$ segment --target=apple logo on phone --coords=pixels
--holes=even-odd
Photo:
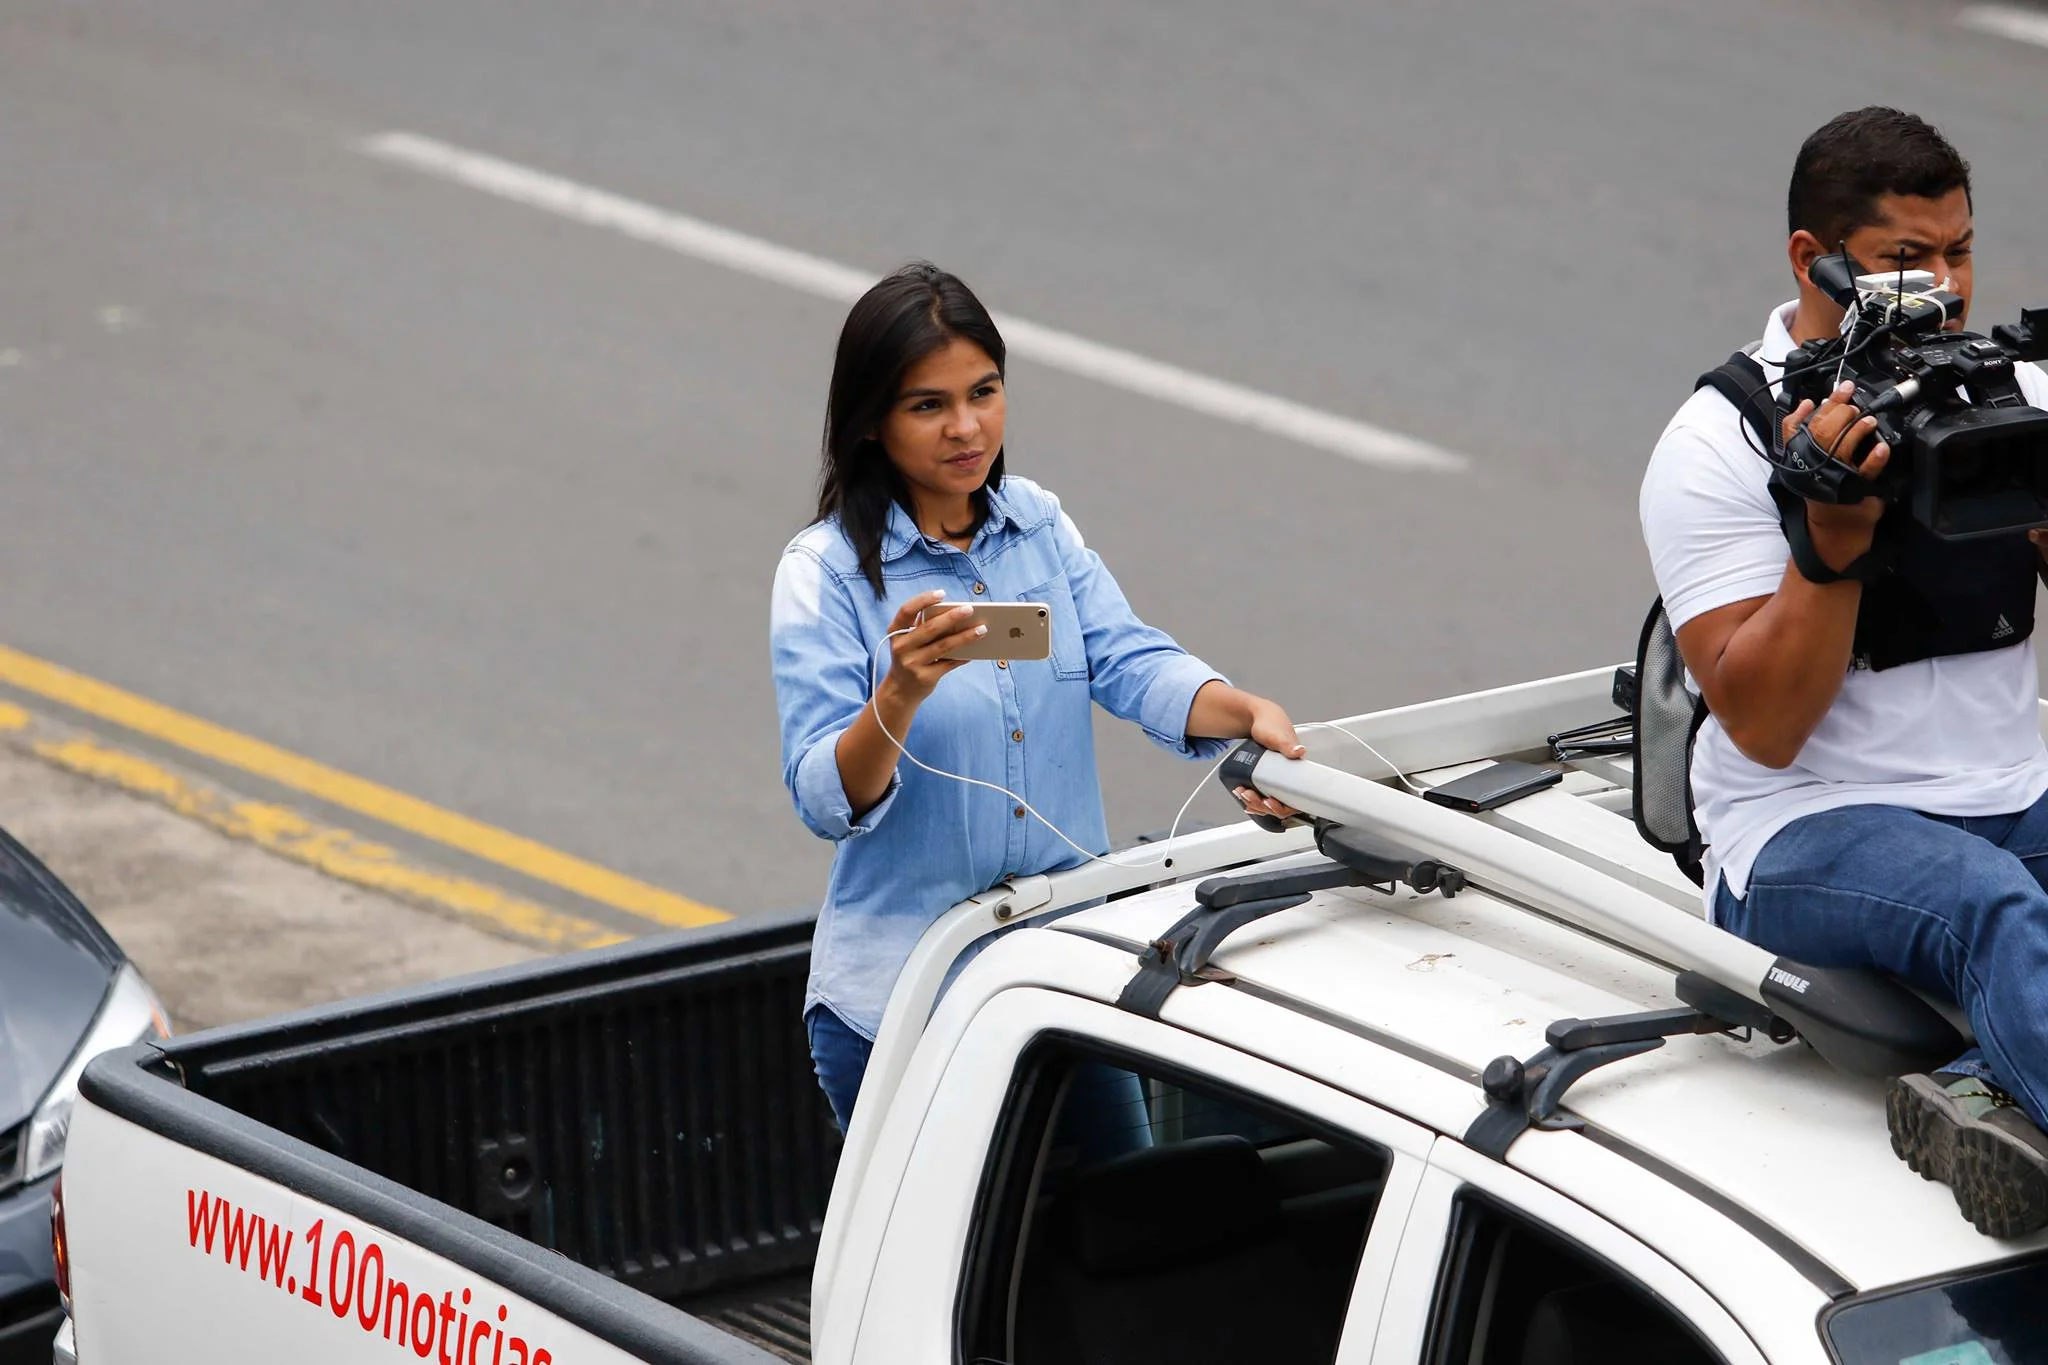
[[[1024,632],[1022,627],[1012,626],[1009,631],[1009,637],[1013,639],[1019,639],[1023,638]]]

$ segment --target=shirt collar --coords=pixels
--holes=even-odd
[[[899,558],[925,539],[908,512],[899,504],[892,501],[882,543],[882,561],[886,563]],[[988,490],[990,513],[977,535],[976,541],[1006,526],[1015,527],[1022,526],[1013,501],[1000,484]]]
[[[1756,357],[1760,363],[1776,366],[1781,363],[1795,346],[1791,330],[1791,325],[1800,303],[1796,299],[1778,306],[1769,316]]]

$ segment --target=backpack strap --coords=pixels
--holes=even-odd
[[[1767,458],[1777,452],[1781,444],[1775,400],[1771,393],[1772,382],[1759,362],[1747,351],[1737,351],[1723,364],[1699,377],[1694,388],[1712,387],[1735,407]]]
[[[1738,351],[1719,367],[1698,377],[1695,389],[1711,387],[1729,401],[1754,436],[1760,453],[1773,462],[1782,449],[1778,410],[1771,393],[1772,383],[1759,362],[1747,351]],[[1815,549],[1807,519],[1805,501],[1774,477],[1769,486],[1795,566],[1803,577],[1818,585],[1851,579],[1868,584],[1880,576],[1893,557],[1888,542],[1880,540],[1840,572],[1830,567]]]

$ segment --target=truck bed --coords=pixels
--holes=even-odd
[[[162,1049],[188,1091],[699,1317],[788,1361],[808,1360],[809,1281],[840,1140],[812,1073],[800,1016],[813,919],[807,916],[654,938],[178,1039]]]
[[[767,1281],[751,1282],[729,1292],[705,1294],[683,1305],[698,1317],[785,1360],[802,1363],[810,1361],[810,1315],[811,1285],[808,1273]]]

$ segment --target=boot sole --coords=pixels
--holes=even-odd
[[[1926,1078],[1917,1075],[1895,1078],[1888,1087],[1885,1107],[1893,1152],[1922,1179],[1952,1184],[1957,1133],[1964,1120],[1948,1095]]]
[[[2048,1226],[2048,1159],[2000,1129],[1968,1119],[1958,1104],[1929,1077],[1913,1076],[1894,1079],[1887,1092],[1887,1115],[1894,1153],[1923,1178],[1948,1184],[1963,1217],[1981,1233],[1998,1238],[2022,1237]]]

